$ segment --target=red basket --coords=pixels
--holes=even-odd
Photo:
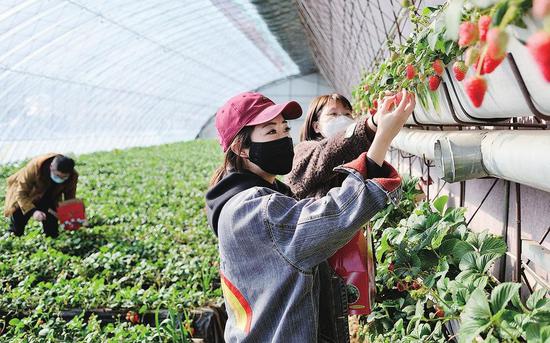
[[[57,209],[57,216],[61,227],[66,230],[72,231],[77,230],[86,222],[85,209],[83,201],[79,199],[72,199],[60,203]]]

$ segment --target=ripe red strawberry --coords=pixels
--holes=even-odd
[[[395,267],[393,262],[389,264],[388,269],[390,272],[393,272]]]
[[[416,72],[415,68],[412,64],[408,64],[406,68],[406,78],[410,80],[414,78],[416,74]]]
[[[440,76],[436,75],[433,75],[429,77],[429,88],[431,91],[435,91],[439,87],[441,80]]]
[[[420,283],[418,281],[414,280],[411,285],[411,287],[413,290],[417,290],[421,288],[422,287]]]
[[[460,47],[465,47],[473,44],[477,41],[478,37],[478,29],[477,25],[472,22],[464,22],[460,25],[459,32],[459,41],[458,43]]]
[[[436,306],[436,310],[435,315],[437,317],[442,318],[446,315],[445,314],[444,310]]]
[[[550,15],[550,0],[533,0],[533,14],[536,18],[540,19],[544,19],[546,16]]]
[[[537,63],[546,81],[550,82],[550,33],[544,31],[540,31],[530,37],[527,42],[527,46],[531,54]]]
[[[486,41],[487,33],[491,24],[492,20],[491,16],[487,15],[482,15],[484,16],[481,16],[478,22],[478,29],[479,33],[480,41],[484,42]]]
[[[491,73],[501,64],[504,59],[504,55],[502,58],[498,59],[494,59],[487,55],[486,55],[484,60],[483,63],[480,74],[482,75]]]
[[[378,100],[376,99],[374,99],[372,105],[374,106],[370,108],[369,111],[370,114],[373,115],[377,112],[378,106]]]
[[[483,101],[483,99],[487,89],[487,85],[485,80],[482,76],[478,76],[474,75],[467,80],[465,85],[465,89],[468,96],[476,108],[480,107]]]
[[[466,50],[465,55],[465,62],[466,66],[471,66],[475,64],[479,58],[480,54],[480,52],[478,48],[476,47],[470,47]]]
[[[499,59],[494,59],[487,55],[486,54],[481,67],[480,72],[481,75],[488,74],[492,73],[502,62],[505,58],[503,57]],[[474,66],[474,69],[478,70],[478,66],[479,60],[477,60]]]
[[[433,63],[432,65],[434,70],[438,75],[442,75],[444,71],[444,66],[441,60],[440,59],[436,59]]]
[[[499,28],[493,28],[488,31],[487,36],[487,55],[493,59],[498,60],[504,57],[509,38],[507,33],[503,30]]]
[[[452,67],[455,77],[458,81],[462,81],[465,77],[468,68],[464,62],[462,61],[456,61],[453,65],[453,67]]]

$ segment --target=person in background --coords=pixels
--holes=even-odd
[[[316,268],[347,243],[371,217],[387,206],[388,200],[397,203],[401,189],[401,179],[393,167],[383,160],[392,140],[403,125],[414,108],[414,99],[405,96],[394,111],[385,113],[379,117],[378,130],[370,149],[349,163],[338,167],[338,171],[346,176],[339,188],[332,188],[323,198],[296,200],[286,185],[276,179],[276,175],[285,175],[291,171],[294,152],[287,121],[301,116],[301,107],[294,101],[278,105],[259,93],[243,93],[232,98],[216,113],[216,127],[225,157],[224,162],[213,175],[206,197],[207,220],[219,239],[221,285],[228,314],[225,335],[226,342],[318,342],[319,275]]]
[[[311,198],[319,198],[325,195],[331,188],[340,186],[345,177],[341,174],[334,171],[337,166],[352,161],[370,148],[374,140],[377,129],[377,123],[373,116],[367,115],[354,120],[352,106],[348,99],[339,94],[320,95],[312,100],[308,109],[305,121],[300,132],[300,143],[296,145],[292,171],[287,175],[285,180],[298,199]],[[346,283],[340,276],[336,274],[328,262],[324,261],[318,267],[321,287],[320,292],[319,317],[320,323],[319,340],[329,342],[349,342],[348,307],[348,298],[346,294]],[[360,244],[368,244],[362,236]]]
[[[58,236],[58,222],[55,211],[60,201],[75,198],[78,178],[78,174],[75,168],[75,161],[67,156],[55,153],[51,153],[34,158],[25,166],[7,179],[7,190],[4,211],[4,215],[10,218],[10,226],[8,230],[17,236],[22,236],[30,218],[41,222],[45,235],[54,238]]]

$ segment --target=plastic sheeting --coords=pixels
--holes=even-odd
[[[247,0],[219,1],[187,0],[0,0],[0,163],[18,160],[49,151],[81,153],[92,151],[158,144],[194,138],[204,123],[226,99],[238,92],[253,89],[278,79],[299,73],[298,67],[281,47],[254,6]]]

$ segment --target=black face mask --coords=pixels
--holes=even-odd
[[[274,141],[266,142],[251,142],[249,152],[249,160],[259,166],[264,171],[274,175],[284,175],[289,173],[292,169],[292,165],[294,154],[292,138],[286,137]]]

